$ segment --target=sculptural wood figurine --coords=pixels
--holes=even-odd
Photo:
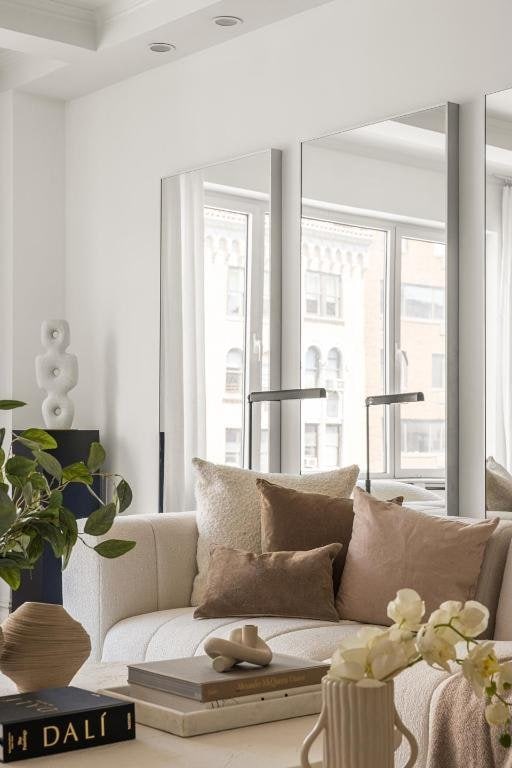
[[[272,659],[272,652],[268,645],[258,636],[258,628],[254,625],[245,625],[241,628],[232,630],[228,639],[212,637],[204,644],[205,651],[213,660],[212,664],[214,669],[219,672],[229,671],[235,665],[246,662],[263,667],[269,665]]]

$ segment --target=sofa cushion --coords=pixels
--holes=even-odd
[[[497,520],[486,520],[469,524],[453,518],[434,517],[390,503],[380,502],[356,487],[354,497],[354,520],[353,533],[337,598],[336,605],[340,617],[375,624],[389,625],[391,621],[387,615],[387,605],[401,588],[414,588],[425,601],[426,617],[445,600],[465,601],[474,598],[487,542],[497,525]]]
[[[508,511],[512,511],[512,476],[507,469],[494,459],[491,455],[486,462],[486,509],[490,511],[496,511],[501,512]]]
[[[106,636],[103,650],[102,661],[149,661],[167,658],[178,658],[203,654],[205,641],[212,636],[227,638],[232,630],[247,623],[247,619],[224,618],[206,619],[199,621],[193,619],[193,608],[181,608],[154,612],[132,617],[119,622],[110,629]],[[260,636],[269,644],[273,651],[318,660],[329,658],[343,638],[359,630],[361,626],[355,622],[345,621],[335,623],[316,620],[272,618],[259,618],[255,620],[259,630]]]
[[[334,603],[333,580],[333,562],[342,547],[338,542],[307,551],[291,551],[269,552],[258,554],[225,547],[215,547],[211,555],[206,589],[203,601],[194,613],[194,618],[237,617],[257,617],[268,616],[318,619],[337,622],[338,618]]]
[[[211,550],[212,546],[220,545],[261,554],[260,496],[255,480],[260,477],[284,486],[300,490],[322,493],[331,496],[350,497],[360,470],[356,465],[328,472],[306,475],[264,474],[229,466],[218,465],[199,459],[193,459],[196,476],[196,490],[198,535],[197,556],[198,573],[195,579],[191,603],[196,606],[203,599]]]

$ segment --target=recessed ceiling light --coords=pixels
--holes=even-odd
[[[244,23],[243,22],[243,19],[235,16],[218,16],[213,19],[214,23],[219,26],[224,27],[229,27]]]
[[[164,42],[160,42],[156,43],[149,44],[149,48],[152,52],[161,53],[165,53],[177,50],[176,49],[176,46],[172,44]]]

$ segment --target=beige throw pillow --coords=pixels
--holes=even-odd
[[[486,509],[490,511],[502,512],[507,511],[512,511],[512,475],[500,464],[491,455],[486,462]]]
[[[215,464],[197,458],[192,460],[196,475],[196,494],[198,535],[197,558],[198,573],[194,583],[191,604],[198,605],[203,598],[210,557],[211,547],[219,545],[256,553],[261,553],[260,495],[255,480],[260,477],[281,485],[299,490],[322,493],[329,496],[350,497],[360,470],[356,465],[329,472],[295,476],[282,474],[268,474]]]
[[[388,625],[392,623],[387,616],[387,605],[401,588],[414,588],[426,602],[426,617],[444,601],[453,600],[465,601],[474,597],[487,541],[498,524],[498,519],[469,524],[448,517],[435,517],[387,502],[378,501],[356,487],[354,494],[354,520],[352,536],[336,601],[336,607],[340,618],[380,625]]]
[[[194,618],[255,617],[266,616],[311,619],[338,622],[338,616],[335,607],[332,580],[332,563],[341,548],[341,544],[333,544],[305,552],[278,552],[259,554],[221,547],[215,547],[212,552],[204,601],[194,612]]]

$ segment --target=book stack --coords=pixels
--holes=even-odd
[[[74,687],[45,689],[32,693],[23,693],[0,697],[0,759],[5,763],[118,742],[135,738],[135,717],[134,704]]]
[[[128,665],[128,686],[108,689],[106,693],[128,701],[134,701],[137,722],[181,736],[189,736],[317,713],[321,706],[321,680],[328,670],[328,665],[308,660],[282,655],[275,655],[270,665],[262,668],[241,664],[226,672],[220,673],[213,670],[210,657],[204,656]]]

